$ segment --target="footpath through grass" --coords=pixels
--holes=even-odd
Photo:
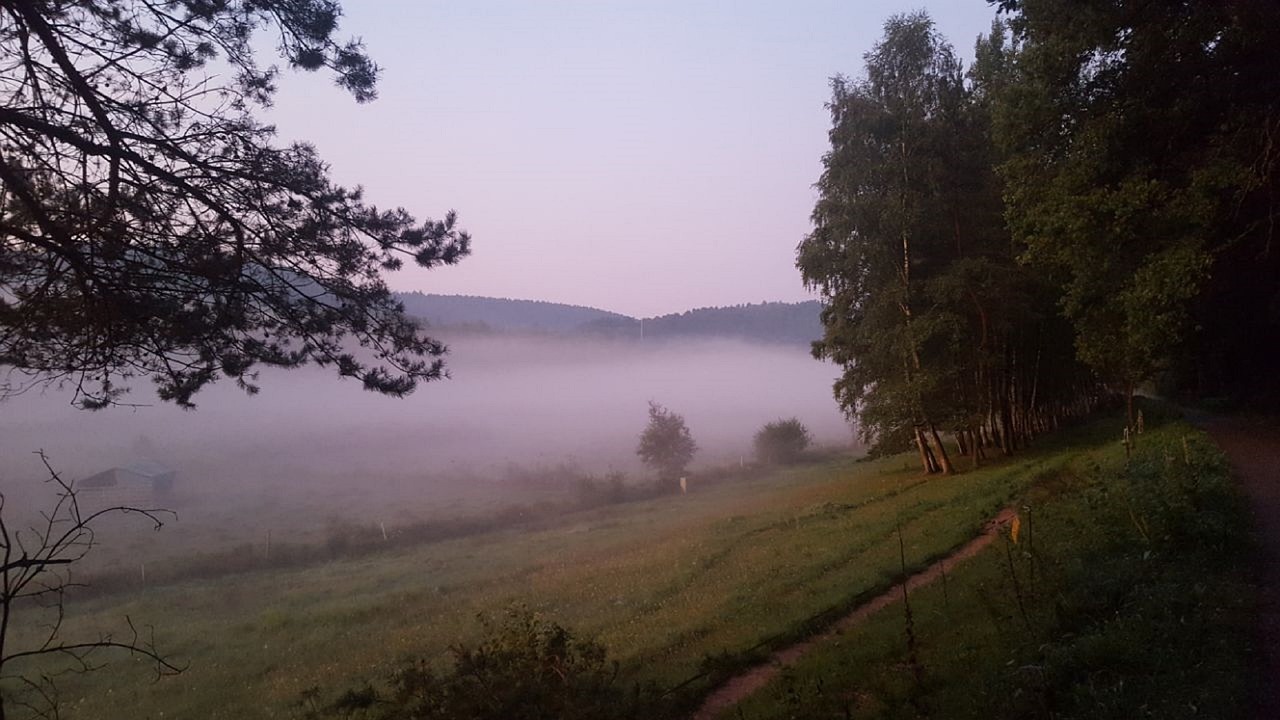
[[[946,588],[936,584],[910,595],[911,633],[902,604],[888,608],[839,639],[822,645],[725,717],[755,720],[770,718],[1217,718],[1248,718],[1251,676],[1249,666],[1255,591],[1249,579],[1251,548],[1246,510],[1221,454],[1200,431],[1173,421],[1145,434],[1128,465],[1118,444],[1073,460],[1053,482],[1039,484],[1023,495],[1017,542],[1008,534],[950,576]]]

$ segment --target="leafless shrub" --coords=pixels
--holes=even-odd
[[[172,511],[119,505],[90,510],[82,509],[73,483],[60,477],[42,451],[38,453],[56,493],[56,500],[29,525],[21,528],[5,517],[5,496],[0,492],[0,706],[0,720],[6,718],[6,706],[25,708],[37,717],[58,718],[57,677],[63,674],[90,672],[105,664],[101,658],[115,651],[142,657],[153,663],[157,679],[186,669],[167,658],[156,646],[153,627],[139,628],[128,615],[124,619],[125,631],[117,633],[101,631],[89,637],[68,637],[64,631],[68,591],[83,585],[73,580],[73,569],[95,546],[94,524],[112,515],[136,515],[153,524],[157,531],[163,526],[163,519],[173,517]]]

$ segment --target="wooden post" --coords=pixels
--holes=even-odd
[[[388,536],[385,524],[385,522],[380,522],[380,527],[382,535],[384,541],[388,541]]]

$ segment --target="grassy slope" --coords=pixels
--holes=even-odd
[[[124,615],[155,626],[161,646],[192,665],[184,675],[152,684],[147,666],[116,658],[107,670],[59,682],[72,717],[288,717],[302,691],[310,687],[343,688],[381,675],[411,656],[441,657],[448,644],[476,637],[474,614],[521,602],[603,642],[629,678],[671,685],[697,674],[706,654],[731,653],[730,664],[803,634],[816,616],[848,607],[889,583],[900,572],[895,526],[902,524],[909,564],[920,566],[970,538],[984,520],[1037,479],[1056,477],[1076,457],[1064,445],[1098,443],[1113,430],[1091,425],[1008,461],[951,479],[922,480],[909,461],[899,457],[868,464],[842,460],[711,487],[700,492],[582,513],[551,530],[494,533],[303,569],[179,584],[75,605],[70,626],[83,632],[120,625]]]
[[[907,650],[905,613],[900,605],[885,610],[852,633],[821,647],[728,716],[733,718],[872,717],[1247,718],[1248,670],[1253,594],[1240,558],[1249,556],[1247,517],[1222,458],[1202,434],[1176,422],[1148,434],[1128,470],[1117,447],[1082,458],[1056,482],[1040,485],[1023,499],[1032,509],[1033,541],[1028,546],[1026,512],[1017,546],[1000,541],[950,577],[946,594],[937,584],[910,597],[921,680],[916,682]]]

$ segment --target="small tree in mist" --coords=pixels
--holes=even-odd
[[[810,431],[795,417],[788,419],[781,419],[765,424],[754,436],[754,447],[757,458],[761,463],[772,464],[779,463],[783,464],[795,462],[812,441]]]
[[[657,402],[650,401],[649,406],[649,423],[641,434],[636,452],[643,462],[658,473],[660,482],[664,484],[673,484],[685,470],[698,448],[682,416],[669,410]]]

